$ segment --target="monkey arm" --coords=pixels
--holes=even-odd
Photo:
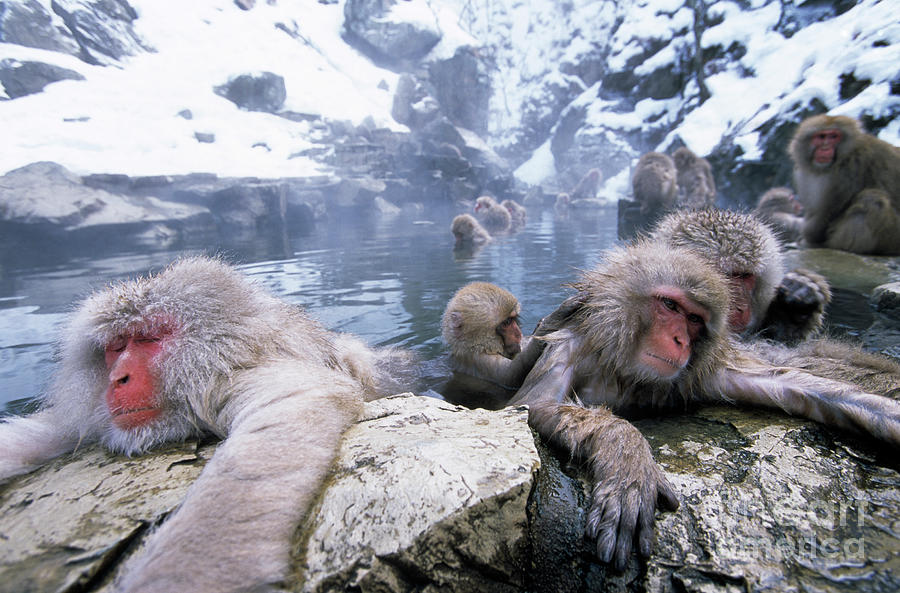
[[[807,418],[831,426],[865,433],[900,448],[900,403],[886,397],[865,392],[851,384],[820,377],[797,369],[781,367],[764,371],[751,372],[732,369],[723,370],[715,381],[719,384],[714,386],[725,398],[736,402],[781,409],[790,414]]]
[[[831,293],[828,281],[822,276],[807,269],[796,269],[786,274],[777,289],[775,297],[769,305],[764,319],[761,325],[763,336],[783,343],[794,344],[806,339],[821,329],[825,309],[831,299]]]
[[[545,440],[567,451],[570,456],[587,462],[593,487],[586,531],[587,535],[597,540],[597,557],[604,562],[614,562],[616,569],[623,569],[631,553],[636,532],[638,549],[643,556],[650,556],[654,539],[653,525],[657,501],[664,509],[675,510],[679,503],[675,493],[656,464],[647,442],[636,428],[604,407],[589,409],[574,403],[562,403],[572,401],[575,366],[570,363],[575,338],[564,330],[555,335],[512,402],[529,405],[529,423]]]
[[[174,515],[169,517],[149,539],[146,550],[125,567],[124,579],[116,584],[116,591],[145,592],[190,591],[194,592],[259,591],[284,587],[289,574],[290,539],[315,497],[338,448],[344,430],[357,419],[363,405],[359,385],[341,373],[294,361],[271,364],[240,373],[227,389],[232,397],[219,416],[226,436]]]
[[[30,472],[43,465],[50,460],[74,449],[79,442],[90,442],[96,439],[96,435],[85,435],[82,441],[75,419],[81,418],[61,413],[59,409],[51,407],[25,417],[12,417],[0,423],[0,483],[8,478]]]

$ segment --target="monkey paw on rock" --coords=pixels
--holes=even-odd
[[[804,340],[816,332],[821,328],[825,309],[831,299],[831,292],[827,280],[822,276],[809,270],[799,268],[785,274],[767,311],[762,333],[765,337],[790,344]]]
[[[612,425],[596,436],[596,450],[605,453],[594,457],[593,468],[594,483],[586,529],[587,536],[596,540],[597,559],[613,564],[616,570],[624,570],[635,542],[642,557],[649,557],[655,541],[654,521],[657,503],[662,510],[675,511],[679,505],[678,497],[654,460],[647,441],[636,428],[625,420],[617,419]]]

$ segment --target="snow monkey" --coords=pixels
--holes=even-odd
[[[685,146],[676,150],[672,156],[677,172],[678,198],[676,204],[678,208],[693,209],[703,209],[713,207],[716,200],[716,187],[709,162],[704,158],[698,156]]]
[[[653,238],[676,246],[687,247],[700,252],[730,279],[732,287],[732,308],[728,323],[732,331],[745,336],[758,333],[782,342],[795,343],[808,337],[821,328],[826,305],[830,302],[831,294],[827,281],[820,275],[805,269],[797,269],[785,274],[781,249],[771,229],[752,215],[724,210],[709,209],[696,211],[677,211],[664,217],[651,234]]]
[[[753,213],[772,228],[782,242],[798,242],[802,236],[803,218],[803,208],[790,188],[784,187],[776,187],[768,190],[761,196]]]
[[[443,394],[449,400],[469,406],[496,409],[503,407],[517,389],[543,349],[543,342],[530,337],[523,338],[519,321],[520,307],[517,298],[504,289],[488,282],[473,282],[459,289],[449,302],[442,317],[442,338],[449,348],[453,376],[443,390]]]
[[[511,199],[505,199],[499,204],[509,211],[511,218],[510,231],[516,232],[524,228],[527,222],[527,212],[526,208],[515,201]]]
[[[634,198],[640,206],[640,211],[644,216],[662,213],[671,209],[675,206],[677,195],[677,172],[673,159],[666,154],[655,152],[650,152],[641,156],[635,168],[632,178],[632,185]]]
[[[546,440],[583,463],[593,484],[585,533],[596,540],[597,558],[623,569],[634,545],[644,557],[650,554],[654,539],[654,513],[657,505],[674,510],[679,504],[676,494],[655,462],[647,441],[632,424],[615,415],[682,408],[689,403],[731,403],[775,408],[833,426],[867,433],[900,449],[900,402],[864,391],[854,384],[823,378],[796,368],[775,366],[756,357],[750,348],[733,339],[727,328],[730,289],[724,277],[699,253],[660,242],[645,241],[606,252],[604,260],[573,285],[577,292],[560,307],[569,312],[543,340],[548,343],[510,405],[529,405],[529,424]]]
[[[499,204],[491,197],[486,195],[477,198],[474,208],[475,215],[485,228],[492,234],[504,233],[509,231],[512,223],[511,214],[507,209]]]
[[[462,214],[455,217],[451,223],[451,232],[455,238],[455,247],[460,249],[476,247],[491,242],[491,236],[471,214]]]
[[[0,425],[0,481],[29,471],[76,447],[96,440],[112,452],[137,456],[167,441],[177,441],[209,433],[224,439],[178,509],[150,536],[145,549],[128,562],[117,591],[260,591],[278,588],[289,576],[290,538],[319,489],[346,428],[358,418],[364,400],[373,399],[389,388],[390,365],[409,363],[400,352],[371,350],[356,338],[327,331],[298,308],[276,299],[218,260],[199,257],[177,261],[161,273],[114,285],[87,298],[70,319],[60,341],[61,360],[52,386],[44,396],[40,410],[29,416],[9,418]]]
[[[857,121],[848,117],[821,114],[804,120],[799,126],[789,146],[789,152],[794,164],[794,186],[799,200],[805,208],[803,235],[808,244],[867,254],[900,254],[900,168],[900,149],[862,131]]]

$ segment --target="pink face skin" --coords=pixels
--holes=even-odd
[[[639,356],[641,363],[662,378],[669,379],[676,377],[689,363],[694,343],[702,333],[709,320],[709,314],[707,310],[692,300],[682,290],[672,287],[662,287],[656,290],[651,304],[653,321],[651,329],[642,342]]]
[[[504,345],[504,356],[511,359],[521,352],[521,345],[522,335],[517,316],[511,316],[502,322],[496,329],[497,333],[501,338]]]
[[[731,292],[732,302],[728,320],[728,325],[730,330],[736,333],[742,333],[752,323],[752,298],[756,283],[756,277],[752,274],[732,274],[729,280]]]
[[[150,423],[159,417],[163,411],[158,396],[158,378],[154,362],[163,350],[165,342],[171,334],[164,333],[155,335],[139,334],[117,338],[108,344],[105,349],[105,359],[108,372],[109,383],[106,395],[106,402],[115,426],[124,430],[137,429]]]
[[[810,141],[813,152],[813,163],[817,166],[822,167],[826,167],[833,163],[835,159],[837,146],[843,138],[841,131],[837,129],[827,129],[818,132],[812,136]]]

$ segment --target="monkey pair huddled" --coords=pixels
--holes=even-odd
[[[777,245],[768,229],[747,215],[715,211],[671,214],[648,239],[628,247],[609,250],[601,264],[572,285],[577,292],[540,323],[528,345],[530,357],[517,366],[515,357],[505,365],[522,378],[508,404],[529,406],[529,423],[544,438],[585,463],[593,485],[586,534],[596,540],[598,558],[623,568],[634,544],[645,557],[652,547],[655,505],[671,510],[678,506],[677,496],[654,461],[646,440],[631,424],[616,415],[684,408],[688,404],[725,402],[775,408],[841,428],[863,432],[900,448],[900,404],[879,394],[900,388],[900,364],[831,340],[806,340],[796,349],[737,335],[774,325],[773,334],[795,342],[812,334],[819,327],[829,288],[820,276],[802,272],[782,276],[781,259],[761,260],[777,254]],[[465,308],[454,298],[445,312],[444,333],[453,353],[465,351],[467,358],[455,361],[459,368],[488,373],[513,350],[495,326],[483,327],[479,348],[464,348],[462,331],[448,332],[448,319],[465,319]],[[477,286],[460,289],[474,303]],[[519,311],[510,294],[504,308]],[[545,346],[532,366],[537,341]],[[723,245],[721,232],[732,238]]]
[[[210,433],[224,439],[178,508],[149,538],[145,550],[126,563],[122,581],[113,585],[118,592],[175,591],[207,592],[276,590],[289,579],[290,538],[320,488],[346,428],[356,421],[366,400],[398,391],[393,380],[412,367],[409,355],[399,351],[370,349],[355,337],[329,332],[298,308],[282,302],[245,280],[241,274],[216,259],[195,258],[179,261],[157,275],[117,284],[86,299],[72,316],[59,344],[61,357],[54,381],[36,413],[0,422],[0,481],[27,472],[79,446],[98,441],[111,451],[130,455],[144,453],[160,444]]]

